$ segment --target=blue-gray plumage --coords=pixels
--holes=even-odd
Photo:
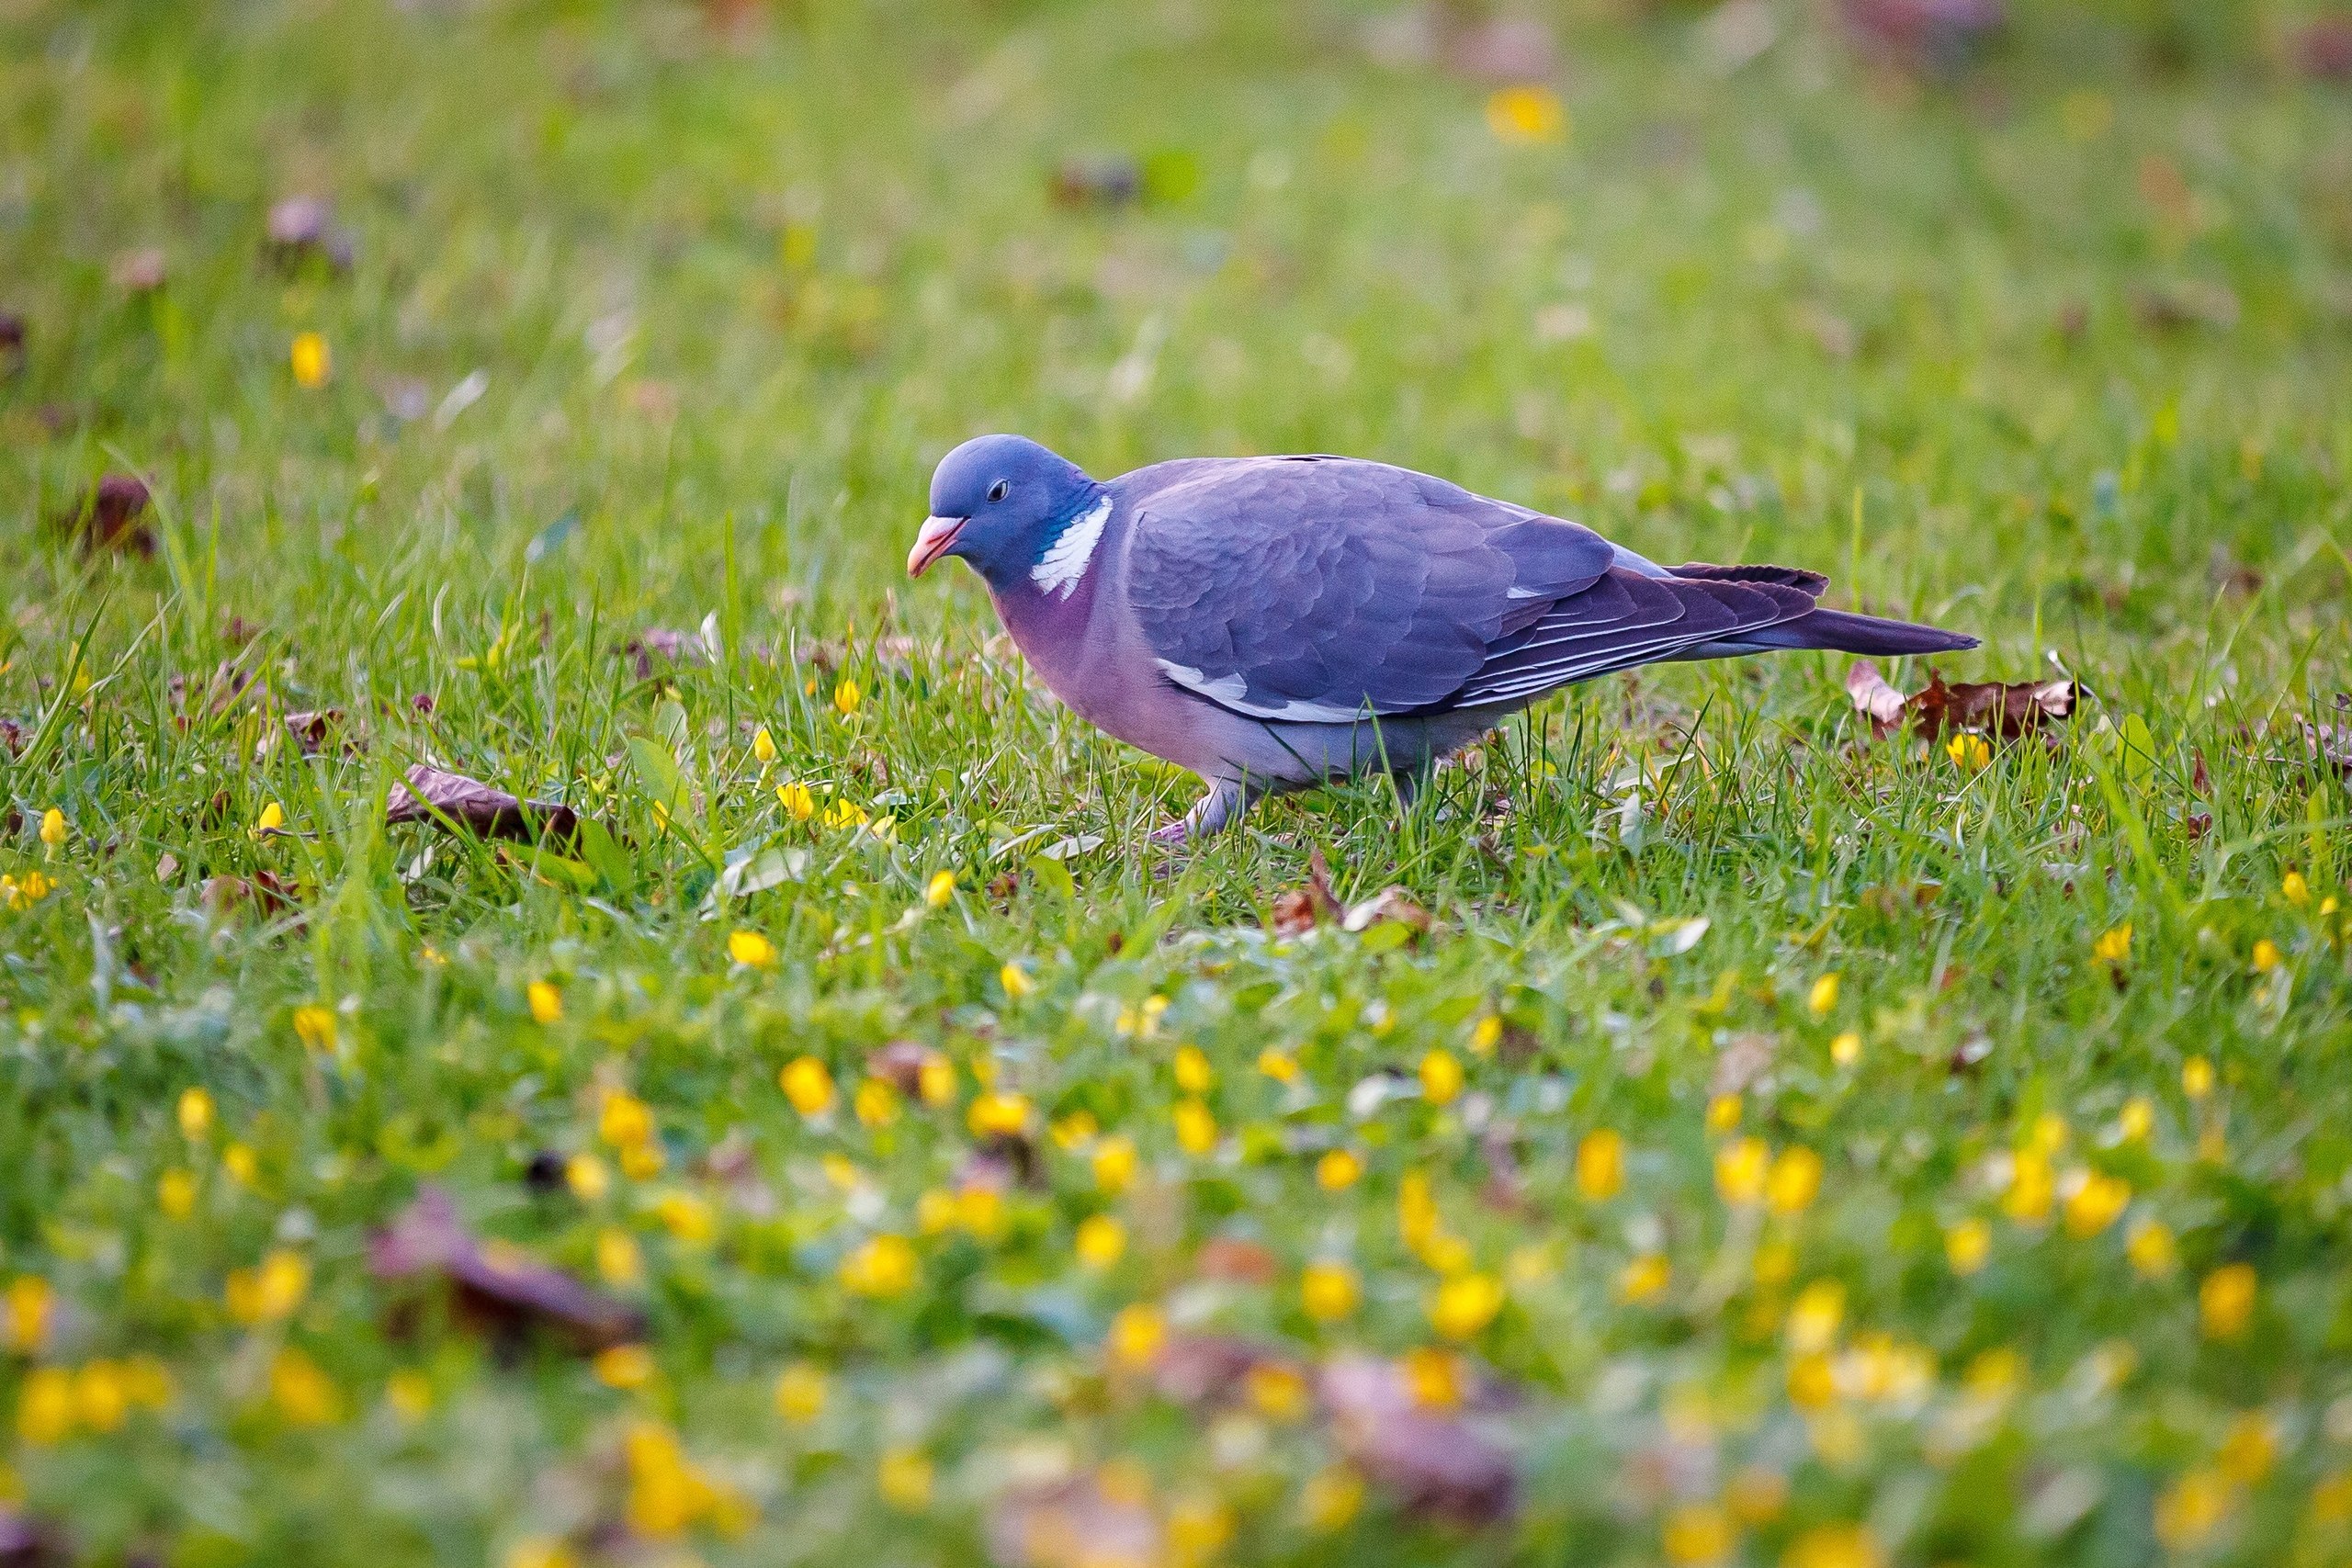
[[[1172,460],[1099,482],[1041,446],[1016,435],[986,435],[949,452],[933,477],[931,511],[907,564],[915,576],[944,554],[964,558],[983,578],[1007,630],[1054,693],[1080,715],[1118,738],[1201,774],[1210,792],[1164,839],[1214,833],[1260,793],[1376,769],[1408,775],[1553,690],[1642,663],[1806,648],[1886,656],[1965,649],[1976,639],[1922,626],[1816,608],[1828,580],[1812,571],[1770,566],[1663,568],[1580,526],[1391,465],[1331,457]]]

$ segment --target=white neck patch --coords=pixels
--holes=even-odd
[[[1111,497],[1103,496],[1093,507],[1072,521],[1031,570],[1032,581],[1040,591],[1069,599],[1087,571],[1113,507]]]

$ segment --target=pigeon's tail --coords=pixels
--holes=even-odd
[[[1747,635],[1742,640],[1759,648],[1781,649],[1819,649],[1883,657],[1893,657],[1966,650],[1980,646],[1976,637],[1917,624],[1825,609],[1817,609],[1791,620]]]

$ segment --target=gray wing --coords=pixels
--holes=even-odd
[[[1451,706],[1501,648],[1522,648],[1555,608],[1608,579],[1615,552],[1604,538],[1580,526],[1486,498],[1412,470],[1340,457],[1246,459],[1185,468],[1170,482],[1129,498],[1136,513],[1128,560],[1128,596],[1161,671],[1170,681],[1238,714],[1292,722],[1340,722]]]

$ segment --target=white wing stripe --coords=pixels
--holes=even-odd
[[[1074,520],[1033,568],[1032,580],[1040,591],[1069,598],[1086,573],[1114,505],[1106,495],[1086,513]]]
[[[1246,700],[1247,683],[1242,675],[1231,674],[1211,680],[1203,670],[1156,658],[1155,664],[1173,682],[1232,711],[1252,717],[1293,723],[1354,723],[1367,715],[1364,706],[1347,708],[1320,703],[1298,702],[1276,705],[1255,704]]]

